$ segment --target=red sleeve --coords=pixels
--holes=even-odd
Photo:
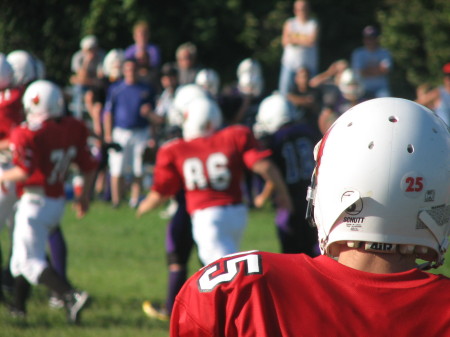
[[[36,160],[33,142],[26,129],[21,127],[18,127],[13,130],[10,136],[10,147],[12,154],[12,160],[14,165],[21,168],[29,174],[31,174],[37,165]]]
[[[241,142],[243,150],[243,159],[246,166],[251,169],[256,162],[262,159],[270,157],[272,154],[271,150],[267,149],[261,149],[259,143],[258,143],[250,129],[246,127],[242,127],[246,132],[242,132]]]
[[[158,151],[156,157],[156,161],[154,171],[154,181],[151,189],[165,196],[174,195],[182,188],[183,184],[182,179],[176,168],[175,159],[173,151],[171,151],[171,145],[167,146],[162,146]]]

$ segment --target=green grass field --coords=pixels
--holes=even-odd
[[[46,288],[39,286],[34,288],[28,306],[28,315],[26,324],[11,319],[4,307],[0,307],[0,337],[111,337],[144,336],[159,337],[168,336],[168,323],[148,319],[141,310],[141,304],[144,299],[163,302],[165,298],[167,277],[164,246],[165,238],[166,220],[160,219],[158,210],[139,219],[135,218],[134,211],[125,206],[116,210],[111,209],[109,205],[99,202],[92,204],[91,212],[82,220],[75,219],[68,204],[63,224],[69,251],[69,277],[76,287],[86,290],[92,295],[91,304],[83,313],[81,326],[70,326],[66,323],[64,310],[49,309]],[[242,250],[254,249],[277,252],[278,246],[273,223],[274,213],[270,208],[257,211],[251,211],[249,225],[242,246]],[[3,230],[0,236],[3,250],[7,251],[9,244],[7,231]],[[190,274],[200,267],[195,251],[191,257]],[[447,264],[439,270],[450,277],[450,253]]]

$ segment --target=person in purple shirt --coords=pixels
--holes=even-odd
[[[159,46],[149,42],[150,38],[150,27],[147,21],[138,21],[133,28],[133,39],[136,42],[125,49],[125,59],[132,59],[136,60],[138,67],[137,73],[140,81],[153,85],[157,90],[159,87],[159,71],[161,64],[161,55]]]
[[[116,82],[109,87],[104,109],[104,139],[106,143],[117,143],[121,148],[109,148],[109,165],[111,177],[111,200],[114,208],[119,206],[123,194],[124,176],[132,168],[133,180],[131,185],[130,202],[130,207],[137,207],[141,191],[143,168],[143,155],[146,148],[152,146],[153,138],[152,126],[162,122],[162,118],[154,113],[155,99],[155,89],[147,84],[138,81],[137,64],[134,59],[124,61],[123,68],[123,80]]]

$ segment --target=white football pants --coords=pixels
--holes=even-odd
[[[193,237],[197,245],[199,257],[202,263],[206,265],[226,255],[238,252],[243,233],[247,224],[247,207],[242,204],[237,205],[217,206],[195,211],[191,216],[192,222]]]

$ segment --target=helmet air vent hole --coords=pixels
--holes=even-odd
[[[436,134],[439,132],[434,128],[432,128],[432,131]]]
[[[353,123],[351,122],[346,126],[348,127],[352,126]]]
[[[391,123],[395,123],[398,122],[398,118],[394,116],[390,116],[389,119],[389,120]]]
[[[413,153],[414,152],[414,148],[412,144],[409,144],[407,147],[407,152],[409,153]]]
[[[371,141],[368,146],[369,149],[373,149],[374,145],[374,143],[375,142]]]

